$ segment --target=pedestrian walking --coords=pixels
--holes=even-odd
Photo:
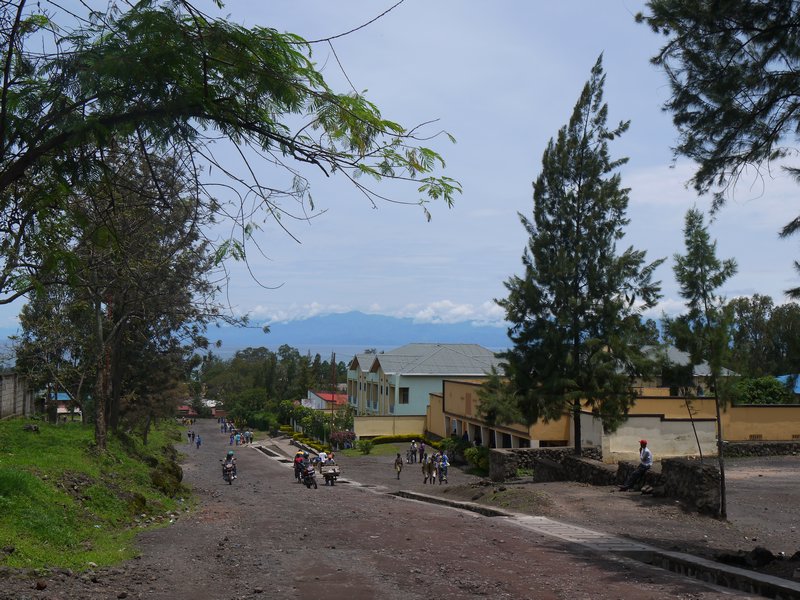
[[[425,445],[424,441],[420,441],[418,452],[420,461],[421,461],[425,453]]]
[[[421,462],[424,476],[424,480],[423,483],[435,483],[435,466],[432,457],[425,453]]]
[[[196,439],[196,448],[199,449],[201,445],[202,442],[201,437],[199,434],[197,434]]]
[[[403,461],[399,452],[398,451],[396,458],[394,462],[394,466],[398,481],[400,478],[400,474],[402,470],[403,466]]]
[[[417,449],[418,448],[417,444],[415,440],[412,440],[412,442],[410,448],[412,463],[417,461]]]

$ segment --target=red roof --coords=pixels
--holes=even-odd
[[[342,405],[347,404],[348,400],[347,394],[334,393],[328,392],[314,392],[316,395],[326,402],[332,402],[336,405]]]

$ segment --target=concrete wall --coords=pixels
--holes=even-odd
[[[368,416],[354,416],[354,431],[357,438],[369,438],[382,435],[417,435],[422,436],[426,425],[426,416],[398,416],[394,417],[386,416]]]
[[[604,436],[602,445],[604,461],[613,463],[622,460],[639,461],[639,440],[644,439],[648,440],[648,445],[656,459],[680,456],[695,456],[700,455],[690,419],[668,419],[659,415],[631,415],[628,420],[619,427],[616,432]],[[694,418],[694,423],[704,456],[716,455],[716,420]]]
[[[0,418],[29,415],[33,414],[33,407],[32,394],[28,389],[26,380],[13,373],[12,374],[0,375]]]
[[[603,447],[604,434],[602,424],[600,420],[593,417],[591,413],[585,412],[580,413],[581,425],[581,435],[582,439],[581,444],[582,448],[590,448],[594,447],[599,448]],[[569,427],[569,446],[574,448],[574,442],[575,436],[573,427]],[[562,419],[567,422],[571,422],[571,419]]]

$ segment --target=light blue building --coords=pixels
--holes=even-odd
[[[348,403],[356,409],[358,415],[402,416],[424,416],[427,410],[430,393],[442,393],[444,379],[458,379],[473,380],[486,378],[493,367],[501,373],[500,361],[493,351],[476,344],[456,344],[412,343],[393,350],[378,354],[358,354],[351,360],[348,368],[347,385]]]

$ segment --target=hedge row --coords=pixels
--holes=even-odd
[[[439,443],[430,441],[422,436],[411,434],[402,434],[398,435],[394,435],[376,436],[370,440],[375,444],[398,443],[408,442],[409,444],[413,441],[422,442],[427,446],[439,449]]]

